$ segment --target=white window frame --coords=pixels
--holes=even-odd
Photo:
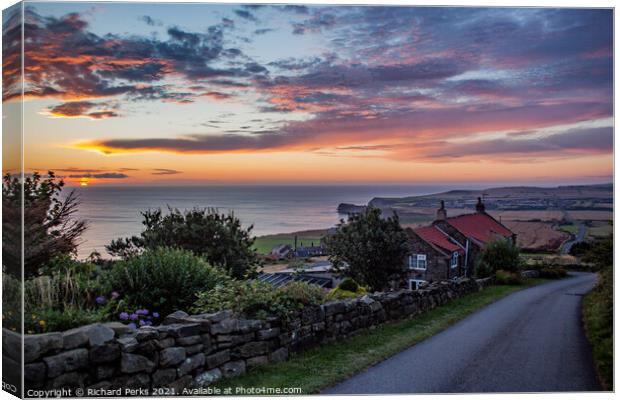
[[[413,254],[408,256],[408,265],[409,269],[415,269],[416,262],[415,264],[414,260],[416,259],[416,254]]]
[[[417,254],[416,257],[416,263],[414,268],[413,269],[417,270],[426,271],[427,269],[427,258],[426,254]],[[421,267],[422,262],[423,266]]]
[[[452,253],[451,262],[451,268],[454,269],[458,267],[458,252],[454,252]]]
[[[418,290],[420,285],[426,283],[426,281],[425,280],[415,279],[409,279],[409,290]]]

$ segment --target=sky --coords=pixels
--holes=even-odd
[[[400,7],[378,7],[278,5],[59,3],[25,3],[24,163],[27,171],[52,169],[72,185],[254,183],[446,183],[451,182],[554,183],[561,184],[610,182],[613,174],[613,22],[611,9]],[[3,12],[3,100],[9,112],[20,102],[19,69],[19,13]]]

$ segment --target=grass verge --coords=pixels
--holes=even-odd
[[[601,272],[598,284],[589,294],[585,296],[583,304],[583,318],[587,337],[592,346],[594,358],[599,379],[604,390],[613,390],[613,278],[611,268]]]
[[[383,325],[374,329],[364,331],[350,338],[331,343],[297,354],[293,354],[288,361],[258,368],[238,377],[220,381],[216,386],[221,389],[244,387],[270,387],[277,388],[300,387],[303,394],[317,393],[322,389],[333,385],[364,370],[373,365],[439,332],[483,307],[521,289],[548,281],[540,279],[532,279],[521,285],[492,286],[482,291],[465,296],[414,318]]]

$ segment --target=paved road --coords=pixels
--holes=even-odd
[[[563,244],[562,245],[560,250],[562,254],[568,254],[573,245],[580,242],[584,241],[587,229],[585,225],[586,224],[580,223],[578,227],[578,231],[573,239],[568,241]]]
[[[475,313],[446,330],[325,391],[329,394],[416,393],[524,392],[601,390],[596,380],[590,348],[581,326],[581,297],[590,290],[596,281],[595,275],[586,273],[573,273],[569,278],[519,291]]]

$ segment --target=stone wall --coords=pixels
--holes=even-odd
[[[127,388],[146,389],[142,394],[170,394],[183,395],[183,389],[203,388],[222,378],[238,376],[255,367],[288,359],[289,354],[352,335],[359,331],[391,321],[412,317],[446,303],[450,300],[480,290],[493,282],[489,280],[463,280],[437,283],[417,291],[405,290],[367,295],[358,299],[330,302],[319,306],[307,307],[283,320],[273,318],[265,321],[234,318],[230,311],[191,316],[179,311],[167,316],[161,326],[140,328],[132,331],[120,323],[95,324],[61,332],[24,336],[24,350],[26,390],[64,388],[86,388],[85,395],[102,394],[103,389],[108,396],[112,390],[123,389],[118,395],[127,395]],[[19,346],[20,336],[11,332],[3,331],[3,346]]]

